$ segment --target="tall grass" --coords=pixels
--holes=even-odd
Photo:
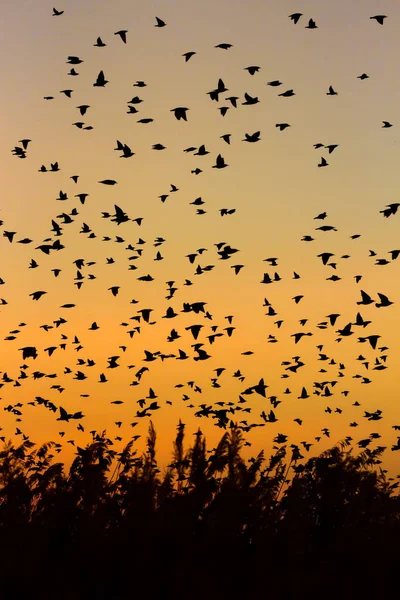
[[[156,457],[156,432],[150,422],[146,451],[139,456],[132,441],[118,454],[104,432],[85,448],[77,448],[77,455],[67,473],[62,463],[54,462],[54,442],[49,442],[38,448],[28,439],[17,447],[8,441],[0,453],[0,597],[5,599],[32,598],[50,599],[153,598],[266,598],[276,594],[279,598],[345,597],[388,598],[396,590],[397,550],[400,528],[400,506],[396,488],[379,465],[383,448],[367,449],[355,456],[347,440],[304,463],[297,448],[280,445],[267,461],[262,452],[246,462],[241,456],[243,442],[241,430],[232,425],[212,451],[207,450],[205,437],[198,429],[192,445],[185,450],[185,425],[179,422],[170,465],[161,474]]]

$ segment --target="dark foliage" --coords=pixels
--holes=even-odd
[[[216,448],[208,452],[203,434],[198,430],[192,447],[184,451],[184,424],[179,423],[172,462],[163,474],[156,468],[156,433],[150,423],[146,452],[139,457],[131,441],[121,453],[116,453],[105,432],[84,449],[80,448],[67,475],[61,463],[53,463],[52,441],[38,449],[28,440],[16,448],[8,441],[0,455],[0,594],[2,599],[31,598],[66,600],[80,599],[255,598],[370,598],[390,598],[396,590],[397,556],[400,511],[399,496],[393,493],[395,486],[378,465],[382,449],[366,449],[356,457],[346,441],[300,465],[298,452],[281,445],[267,462],[262,452],[246,463],[241,457],[242,433],[236,426],[224,434]]]

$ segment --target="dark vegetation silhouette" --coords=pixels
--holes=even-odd
[[[281,598],[373,598],[388,598],[397,585],[397,549],[400,530],[400,498],[394,492],[398,482],[393,483],[379,465],[383,448],[367,449],[355,456],[347,440],[304,462],[297,446],[275,446],[275,453],[266,461],[263,451],[246,462],[241,456],[243,441],[241,430],[233,424],[213,450],[207,451],[204,435],[198,429],[192,447],[184,449],[185,424],[179,422],[171,463],[162,474],[156,461],[156,433],[150,421],[146,452],[139,456],[132,439],[119,454],[115,451],[105,433],[93,435],[93,442],[85,448],[79,448],[67,475],[63,464],[54,462],[53,441],[38,447],[27,439],[19,447],[7,442],[0,454],[0,574],[1,598],[113,599],[144,598],[266,598],[276,594]]]

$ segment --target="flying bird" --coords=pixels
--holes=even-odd
[[[314,20],[313,19],[309,19],[308,25],[304,27],[309,29],[313,29],[317,28],[317,26]]]
[[[376,16],[371,16],[370,19],[376,20],[379,24],[383,25],[385,17],[386,18],[388,17],[385,15],[374,15]]]
[[[192,56],[196,55],[197,53],[194,51],[190,51],[185,53],[181,56],[185,57],[185,62],[188,62]]]
[[[289,18],[294,22],[292,23],[297,24],[303,14],[301,13],[294,13],[290,15],[289,14]]]
[[[44,294],[48,294],[47,293],[46,291],[37,291],[30,294],[28,295],[33,298],[31,299],[38,301]]]
[[[393,304],[393,302],[389,300],[389,299],[386,295],[379,293],[378,294],[380,301],[380,302],[375,304],[375,306],[379,308],[382,307],[387,307]]]
[[[92,85],[95,87],[104,87],[108,82],[109,81],[105,79],[104,72],[102,71],[100,71],[94,84]]]
[[[291,97],[295,95],[295,91],[294,93],[293,89],[290,89],[282,93],[278,94],[278,96],[283,97]]]
[[[397,213],[399,206],[400,208],[400,203],[393,203],[385,206],[387,207],[379,212],[383,215],[386,219],[387,218]]]
[[[170,110],[173,112],[176,119],[178,120],[182,119],[187,122],[187,118],[186,113],[189,109],[185,107],[178,107]]]
[[[115,31],[114,35],[119,35],[122,41],[126,44],[126,35],[128,32],[128,30],[121,30],[116,32]]]
[[[330,87],[329,85],[329,89],[327,93],[325,94],[328,95],[338,95],[338,94],[331,85]]]
[[[360,302],[359,300],[357,303],[359,305],[366,305],[373,304],[375,301],[365,292],[366,291],[360,290],[362,298]]]
[[[93,45],[96,47],[105,47],[106,45],[102,40],[100,37],[97,37],[96,43]]]
[[[252,143],[260,141],[260,131],[257,131],[256,133],[250,134],[245,133],[245,138],[241,141],[244,141]]]
[[[225,162],[224,159],[220,153],[217,157],[216,162],[216,164],[211,167],[214,168],[221,169],[228,166]]]
[[[248,71],[250,75],[254,75],[257,71],[258,73],[261,67],[257,66],[250,66],[243,69]]]

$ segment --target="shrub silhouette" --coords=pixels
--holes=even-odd
[[[53,441],[38,448],[28,439],[17,447],[8,441],[0,453],[0,598],[30,597],[63,599],[194,598],[267,597],[275,593],[281,598],[345,597],[389,597],[396,588],[397,552],[400,512],[395,488],[379,465],[383,448],[367,449],[355,456],[347,440],[301,464],[298,447],[279,446],[267,461],[263,452],[246,462],[240,455],[243,444],[241,429],[232,424],[212,451],[207,451],[205,437],[198,429],[192,447],[184,449],[185,424],[179,422],[173,449],[173,460],[163,473],[158,469],[156,457],[156,433],[150,421],[146,451],[139,457],[132,441],[118,454],[104,432],[85,448],[80,448],[67,474],[62,463],[54,462]]]

